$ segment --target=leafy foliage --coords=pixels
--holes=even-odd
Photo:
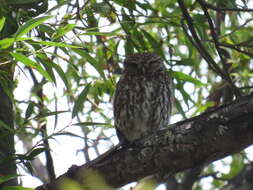
[[[223,104],[252,91],[252,9],[246,8],[251,4],[246,1],[192,0],[184,1],[180,0],[128,1],[121,0],[91,1],[64,1],[58,0],[48,1],[28,0],[24,1],[14,0],[9,1],[4,0],[3,5],[0,9],[0,55],[1,65],[11,65],[15,70],[14,76],[15,84],[13,103],[15,110],[15,130],[10,128],[0,121],[1,126],[14,133],[23,144],[23,152],[15,156],[28,173],[38,169],[31,160],[39,159],[41,154],[46,152],[47,168],[54,168],[53,162],[49,163],[50,157],[50,144],[53,139],[60,140],[59,136],[78,138],[86,146],[81,150],[87,162],[90,158],[90,150],[97,152],[100,145],[110,142],[115,143],[113,127],[112,108],[111,104],[115,85],[122,70],[122,62],[126,55],[138,52],[153,51],[160,55],[166,64],[168,75],[173,77],[175,99],[172,122],[196,115],[211,107]],[[239,173],[243,166],[249,159],[246,153],[244,157],[237,155],[233,156],[228,174],[221,174],[222,178],[230,179]],[[0,86],[9,95],[12,90],[4,81],[6,73],[0,69]],[[216,177],[212,179],[211,189],[222,187],[225,183]],[[213,164],[204,169],[203,176],[217,172]],[[203,189],[200,176],[193,189]],[[1,182],[7,178],[0,176]],[[27,92],[24,97],[20,92]],[[178,175],[179,182],[183,175]],[[51,175],[45,174],[47,179]],[[42,176],[36,176],[42,180]]]

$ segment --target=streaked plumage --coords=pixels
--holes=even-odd
[[[169,122],[171,110],[171,82],[165,67],[161,58],[154,53],[139,53],[128,56],[124,62],[124,72],[117,84],[114,99],[114,113],[115,125],[119,139],[122,143],[130,143],[139,138],[161,128],[165,127]]]

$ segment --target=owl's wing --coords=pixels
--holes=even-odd
[[[114,94],[113,103],[113,107],[114,121],[117,134],[118,137],[120,142],[123,144],[127,144],[128,143],[127,138],[123,135],[127,132],[125,132],[126,125],[125,127],[128,117],[126,116],[127,114],[127,108],[128,102],[126,102],[128,98],[126,97],[128,93],[129,88],[127,84],[127,80],[123,75],[118,82],[116,86],[116,89]]]
[[[116,120],[118,117],[118,115],[122,107],[121,105],[124,98],[124,88],[125,90],[124,82],[124,78],[120,78],[120,79],[116,85],[116,88],[113,99],[113,109],[114,119]]]

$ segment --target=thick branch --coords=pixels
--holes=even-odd
[[[139,140],[129,147],[125,147],[117,150],[102,158],[92,164],[87,163],[80,167],[76,166],[71,168],[68,172],[58,178],[54,183],[36,189],[59,189],[58,186],[64,179],[69,178],[79,183],[83,187],[87,187],[91,177],[90,170],[95,171],[104,177],[106,183],[114,187],[122,186],[130,182],[136,181],[148,175],[164,172],[172,174],[186,169],[191,168],[212,162],[239,151],[253,143],[253,95],[250,95],[232,103],[232,104],[218,108],[212,111],[207,112],[199,116],[169,126],[169,128],[157,131],[157,132]]]

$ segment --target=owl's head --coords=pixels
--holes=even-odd
[[[134,74],[151,76],[161,72],[163,72],[166,70],[162,60],[157,54],[148,52],[146,53],[138,53],[127,56],[124,62],[125,72]]]

